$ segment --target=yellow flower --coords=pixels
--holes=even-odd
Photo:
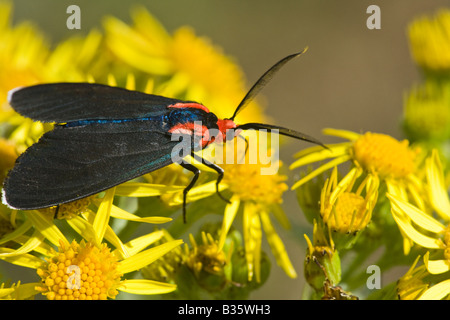
[[[198,245],[191,233],[190,236],[190,241],[192,245],[192,249],[190,251],[186,246],[187,254],[186,264],[194,273],[198,277],[202,271],[214,275],[220,275],[224,273],[224,268],[229,262],[229,256],[226,256],[224,252],[219,249],[217,240],[216,242],[209,233],[202,232],[202,244]]]
[[[445,141],[449,139],[450,135],[450,83],[444,82],[427,81],[424,85],[414,89],[405,97],[404,107],[403,126],[409,138],[415,140],[430,140]]]
[[[243,231],[249,281],[255,276],[257,281],[260,281],[260,270],[261,248],[263,229],[271,249],[278,264],[290,278],[296,278],[297,275],[293,267],[281,238],[277,233],[271,220],[271,212],[286,229],[290,227],[289,222],[279,203],[280,198],[273,198],[271,194],[267,199],[271,199],[274,202],[258,202],[254,200],[240,198],[240,194],[233,194],[230,200],[230,204],[226,205],[219,242],[219,248],[222,248],[225,242],[226,236],[240,207],[242,207],[243,217]],[[268,195],[272,189],[267,189]],[[250,179],[255,177],[246,175]],[[256,198],[262,195],[257,193]],[[275,193],[278,191],[273,189]]]
[[[145,8],[139,7],[132,11],[133,26],[130,26],[113,17],[106,18],[104,23],[107,45],[118,61],[122,61],[129,67],[147,74],[158,76],[169,76],[168,84],[158,87],[155,91],[161,95],[173,97],[183,97],[188,100],[200,101],[216,114],[219,118],[230,117],[240,101],[246,93],[244,85],[243,73],[233,60],[233,59],[223,54],[221,49],[211,44],[210,40],[204,37],[198,37],[190,27],[182,27],[178,29],[171,36],[164,28]],[[256,103],[251,103],[239,116],[242,122],[250,119],[254,122],[261,122],[261,113]]]
[[[52,251],[51,257],[46,259],[47,260],[42,267],[37,269],[37,273],[41,277],[42,281],[41,285],[36,287],[50,300],[72,300],[77,299],[84,300],[88,299],[97,300],[105,300],[108,298],[115,298],[118,293],[116,289],[120,284],[120,279],[122,275],[117,270],[118,264],[117,257],[110,253],[110,249],[104,244],[100,248],[89,242],[82,241],[78,244],[75,240],[67,248],[62,242],[57,253]]]
[[[314,220],[313,227],[313,240],[312,242],[306,234],[304,236],[308,246],[308,248],[304,263],[304,270],[305,278],[309,285],[316,291],[326,296],[327,292],[322,292],[327,289],[326,283],[329,282],[331,286],[338,284],[341,280],[341,265],[339,253],[335,248],[334,242],[328,229],[328,238],[323,227]]]
[[[23,22],[14,27],[10,24],[12,7],[9,3],[1,2],[0,7],[0,16],[2,20],[0,28],[0,121],[9,123],[14,129],[8,138],[16,145],[17,153],[21,153],[45,132],[52,128],[52,124],[35,122],[30,119],[26,119],[19,115],[6,103],[8,91],[17,87],[49,82],[74,81],[86,81],[92,68],[95,64],[94,59],[98,52],[101,41],[101,34],[93,29],[85,38],[71,38],[57,46],[54,50],[50,50],[49,46],[35,26],[28,22]]]
[[[329,150],[314,147],[302,151],[297,154],[298,159],[290,166],[290,170],[312,163],[332,158],[332,160],[320,166],[295,183],[291,189],[295,189],[316,176],[327,170],[350,160],[356,168],[361,168],[366,176],[369,177],[372,186],[379,186],[381,181],[386,184],[389,192],[393,194],[406,196],[408,194],[418,203],[423,204],[423,191],[417,175],[417,164],[420,159],[418,149],[412,149],[409,145],[408,141],[399,141],[387,135],[368,132],[364,134],[359,134],[345,130],[325,129],[324,133],[351,140],[347,142],[328,145]],[[405,241],[404,246],[405,252],[409,252],[411,243]]]
[[[2,20],[0,27],[0,72],[0,102],[6,101],[7,92],[13,88],[45,82],[70,81],[86,81],[87,70],[91,70],[101,42],[102,37],[98,31],[93,30],[84,38],[71,38],[59,44],[54,50],[50,51],[48,43],[34,25],[28,22],[23,22],[12,28],[11,19],[12,5],[3,1],[0,5],[0,16]]]
[[[182,240],[175,240],[149,249],[145,249],[160,239],[164,234],[159,231],[142,236],[123,244],[117,237],[111,236],[109,229],[96,220],[103,215],[97,214],[92,224],[85,222],[76,218],[70,220],[86,240],[79,242],[73,240],[71,244],[47,216],[31,213],[27,217],[37,229],[21,248],[15,250],[7,248],[0,248],[0,258],[13,264],[36,269],[38,274],[41,278],[41,282],[35,284],[36,289],[46,295],[48,299],[97,299],[116,298],[117,290],[134,294],[158,294],[171,292],[176,289],[175,285],[167,284],[149,280],[125,279],[124,275],[139,269],[143,268],[182,243]],[[113,252],[103,240],[103,235],[117,248]],[[43,240],[46,239],[58,247],[57,251]],[[34,252],[39,253],[39,256],[32,254]],[[44,262],[40,256],[46,257]]]
[[[232,193],[230,203],[226,205],[219,241],[219,249],[223,248],[229,230],[238,212],[242,208],[243,216],[243,231],[249,281],[255,276],[259,283],[260,277],[261,248],[263,229],[269,244],[278,264],[282,267],[286,274],[292,278],[297,276],[281,239],[277,233],[271,220],[272,213],[284,228],[289,229],[290,223],[281,206],[283,194],[288,188],[285,182],[287,177],[276,172],[272,174],[261,174],[270,166],[261,163],[259,158],[255,164],[249,162],[250,152],[246,152],[244,161],[238,162],[240,155],[236,152],[231,154],[237,158],[233,165],[224,160],[220,165],[224,170],[224,177],[219,186],[220,193],[226,190]],[[200,186],[192,188],[189,192],[187,198],[188,202],[216,194],[216,181],[211,181]],[[181,203],[181,197],[173,199],[172,205]],[[222,156],[226,157],[226,147]],[[238,144],[229,144],[233,146],[235,148]]]
[[[450,28],[450,10],[446,9],[441,9],[433,18],[425,17],[418,19],[411,23],[408,29],[411,51],[415,61],[420,66],[426,70],[437,72],[445,72],[450,70],[450,35],[448,31]]]
[[[362,173],[360,168],[353,168],[338,184],[337,179],[337,169],[335,166],[330,178],[326,181],[322,191],[320,205],[321,207],[320,212],[324,222],[334,231],[342,233],[354,233],[364,228],[370,221],[372,212],[377,200],[378,192],[378,186],[371,176],[367,176],[365,180],[360,185],[354,193],[352,190],[356,180]],[[366,192],[365,197],[360,196],[365,188]]]
[[[420,246],[434,251],[428,251],[424,257],[424,264],[427,271],[431,274],[441,274],[450,271],[450,229],[449,225],[450,219],[450,202],[444,182],[444,178],[441,164],[437,153],[434,149],[432,154],[426,162],[427,189],[429,193],[429,201],[432,210],[428,210],[422,209],[393,194],[386,194],[391,200],[393,216],[405,236],[413,241]],[[427,289],[420,297],[420,299],[441,299],[450,294],[450,280],[444,280]],[[430,260],[430,252],[442,258],[436,260]],[[431,215],[432,211],[436,212],[438,217]],[[441,221],[446,222],[445,226]]]
[[[3,103],[6,99],[8,91],[18,86],[28,85],[36,83],[41,81],[42,68],[49,53],[48,45],[43,36],[33,25],[28,22],[23,22],[14,27],[11,27],[11,20],[12,4],[3,1],[0,5],[0,18],[1,16],[0,29],[0,102]]]
[[[219,248],[222,248],[225,242],[226,236],[240,207],[242,207],[243,217],[243,231],[247,262],[249,273],[249,281],[253,278],[254,273],[258,282],[260,278],[260,261],[262,234],[263,229],[267,240],[279,266],[283,269],[288,276],[295,279],[297,275],[293,267],[281,238],[277,233],[271,220],[271,213],[276,217],[284,228],[289,229],[290,223],[281,206],[282,200],[282,195],[288,188],[284,182],[286,177],[277,173],[272,175],[262,175],[261,170],[264,166],[260,164],[224,164],[225,175],[223,183],[233,194],[230,200],[231,203],[226,206],[223,221],[219,242]]]

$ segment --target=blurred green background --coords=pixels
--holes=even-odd
[[[351,130],[358,132],[371,131],[389,134],[402,139],[399,123],[402,114],[403,94],[421,78],[410,56],[406,28],[413,19],[425,14],[432,15],[440,8],[449,4],[448,0],[425,1],[421,0],[372,1],[358,0],[333,1],[317,0],[304,1],[298,0],[270,1],[206,0],[112,1],[41,0],[37,1],[14,0],[14,22],[31,20],[48,36],[48,40],[54,43],[78,33],[85,34],[92,28],[102,29],[102,18],[106,15],[112,15],[126,22],[130,22],[129,8],[137,4],[144,5],[170,32],[183,25],[191,25],[199,36],[207,36],[227,54],[233,56],[243,69],[250,85],[270,66],[280,58],[309,46],[309,51],[280,72],[262,92],[267,108],[266,113],[273,118],[274,123],[299,130],[327,142],[337,141],[320,134],[322,129],[328,127]],[[312,226],[305,224],[293,192],[286,192],[284,207],[294,226],[292,232],[279,231],[299,276],[296,280],[289,279],[274,262],[269,280],[262,288],[252,294],[252,299],[300,299],[304,285],[303,274],[303,263],[306,245],[302,233],[312,234]],[[66,9],[71,3],[81,7],[81,30],[67,30],[66,25]],[[381,10],[381,30],[369,30],[366,26],[367,15],[366,10],[370,4],[377,4]],[[280,156],[285,164],[291,164],[293,153],[309,145],[295,141],[290,141],[281,151]],[[291,186],[295,177],[293,172],[288,180]],[[383,281],[387,281],[390,274],[383,274]],[[267,243],[263,242],[268,253]]]

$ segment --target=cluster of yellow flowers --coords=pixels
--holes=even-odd
[[[171,214],[180,212],[181,196],[191,177],[180,166],[172,165],[106,191],[98,195],[59,206],[55,217],[55,208],[24,211],[11,210],[2,204],[0,210],[0,259],[15,265],[36,269],[40,279],[37,283],[1,285],[0,297],[24,299],[42,294],[49,299],[100,299],[115,298],[121,292],[144,295],[170,293],[182,298],[198,297],[198,292],[191,289],[183,291],[180,282],[192,283],[179,275],[186,267],[200,285],[198,290],[215,291],[218,280],[205,281],[205,272],[222,279],[219,298],[247,297],[250,291],[259,286],[267,279],[269,264],[261,246],[264,229],[271,248],[278,263],[290,277],[296,277],[295,271],[271,220],[272,213],[288,228],[287,218],[281,208],[282,194],[289,188],[285,183],[286,177],[278,174],[263,176],[258,175],[261,165],[229,164],[219,189],[230,197],[230,204],[215,201],[215,176],[205,167],[196,187],[189,192],[189,221],[188,225],[174,221]],[[229,117],[246,92],[243,73],[234,61],[206,38],[197,36],[190,27],[181,27],[171,34],[144,8],[138,7],[131,12],[133,22],[130,26],[114,17],[106,17],[103,24],[104,32],[93,30],[84,37],[71,37],[51,49],[44,36],[29,21],[11,25],[12,4],[0,2],[0,120],[2,132],[0,143],[0,176],[2,180],[13,166],[16,158],[47,131],[52,129],[53,125],[34,122],[15,113],[6,101],[8,91],[16,87],[51,82],[96,82],[186,100],[202,101],[220,118]],[[191,234],[193,249],[177,250],[183,240],[173,240],[185,235],[191,224],[207,213],[225,214],[224,222],[218,221],[214,232],[200,233],[209,249],[197,246]],[[262,122],[264,116],[258,103],[252,102],[239,116],[240,121]],[[232,226],[234,218],[242,211],[243,220],[243,238]],[[139,226],[151,231],[142,236],[123,242]],[[127,274],[140,269],[143,279],[130,279]],[[165,224],[166,230],[155,229],[154,224]],[[234,292],[241,291],[230,296],[224,288]],[[239,283],[243,290],[235,290]]]
[[[297,159],[289,168],[294,169],[320,161],[329,160],[313,170],[309,170],[292,187],[298,190],[300,205],[308,210],[308,218],[314,222],[313,242],[307,236],[308,251],[305,263],[305,278],[314,290],[309,297],[329,298],[330,284],[334,288],[339,283],[348,290],[361,290],[361,280],[368,277],[362,272],[358,273],[357,269],[364,265],[364,260],[382,246],[384,251],[377,264],[383,272],[394,266],[410,264],[414,258],[411,268],[401,279],[368,297],[379,299],[445,299],[450,295],[449,265],[449,229],[450,202],[448,194],[449,176],[443,161],[448,164],[449,119],[450,102],[448,98],[450,74],[449,45],[450,10],[443,10],[433,18],[423,18],[413,22],[409,28],[411,49],[414,59],[425,75],[425,84],[406,95],[404,109],[403,128],[410,141],[399,141],[385,134],[368,132],[361,134],[343,130],[325,129],[323,133],[350,140],[328,146],[329,151],[314,147],[301,151],[296,155]],[[349,162],[350,168],[343,177],[339,178],[337,166]],[[334,299],[346,299],[355,298],[340,288]],[[340,254],[346,257],[349,251],[356,255],[352,260],[346,261],[341,268]],[[323,186],[319,197],[315,195],[321,183]],[[326,171],[333,168],[331,176],[327,178]],[[424,265],[418,266],[421,257]],[[315,213],[313,198],[316,202]]]

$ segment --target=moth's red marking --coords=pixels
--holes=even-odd
[[[169,105],[168,108],[190,108],[199,109],[203,110],[208,113],[210,112],[208,108],[198,103],[175,103],[177,104]]]
[[[226,140],[227,136],[226,133],[228,129],[235,129],[236,127],[236,125],[233,120],[227,119],[220,119],[217,121],[217,125],[220,133],[215,139],[216,143],[220,143]],[[233,139],[236,135],[237,136],[240,131],[236,131],[234,135],[232,137]]]

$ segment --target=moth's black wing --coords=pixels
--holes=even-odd
[[[99,192],[172,163],[171,155],[178,141],[171,141],[171,137],[158,128],[158,124],[153,124],[149,121],[131,121],[122,123],[91,124],[72,127],[57,126],[51,131],[44,134],[40,140],[25,151],[17,160],[15,166],[9,173],[4,183],[3,201],[11,207],[19,209],[34,209],[52,206],[82,198]]]
[[[156,116],[167,112],[167,106],[185,101],[158,96],[100,84],[84,83],[51,83],[17,88],[10,91],[8,97],[9,104],[20,114],[26,117],[43,122],[65,123],[80,120],[111,119],[129,119]]]

